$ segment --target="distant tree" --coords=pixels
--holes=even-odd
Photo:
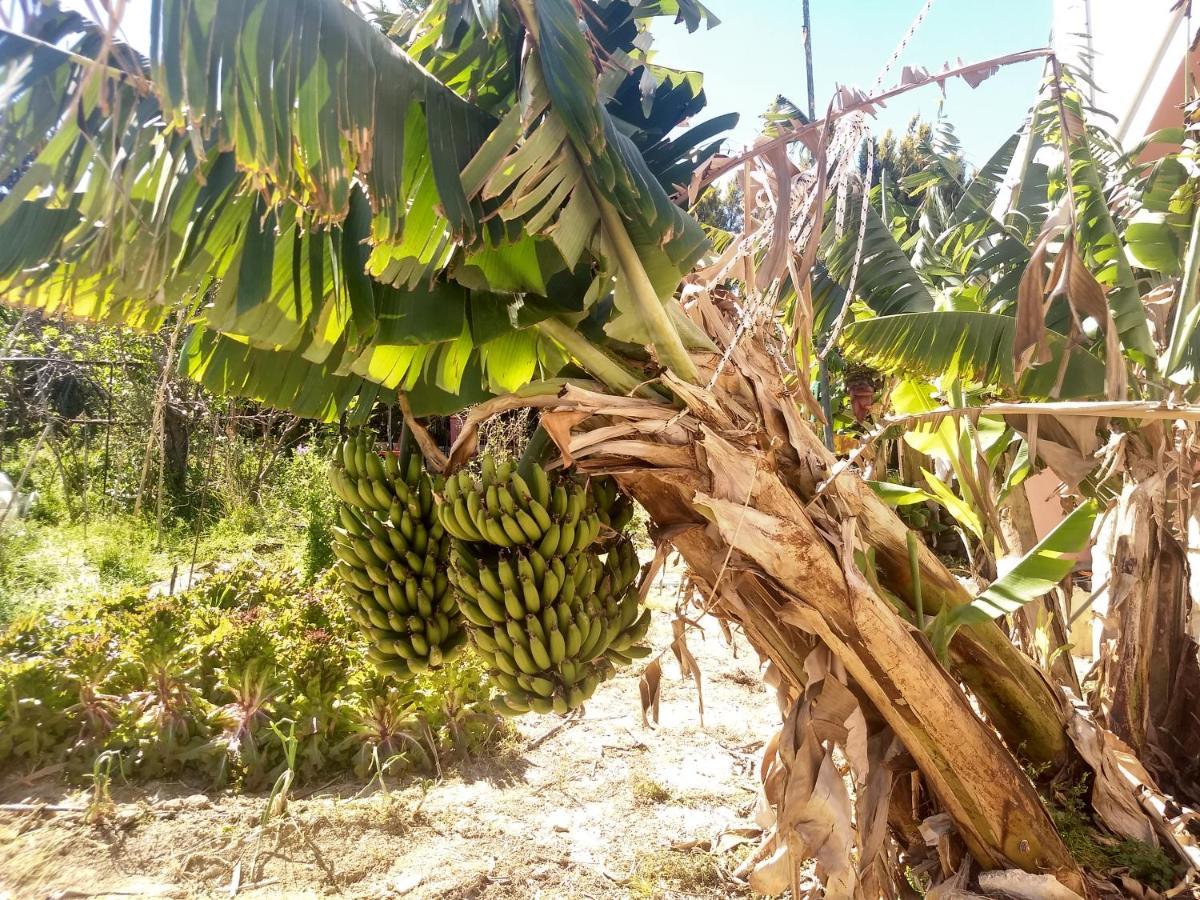
[[[735,178],[722,185],[714,184],[703,193],[692,210],[693,215],[704,224],[735,234],[741,232],[744,221],[744,193],[741,181]]]

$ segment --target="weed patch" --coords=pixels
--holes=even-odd
[[[631,896],[639,898],[660,898],[671,892],[698,895],[714,892],[723,887],[724,879],[717,861],[711,854],[701,851],[681,851],[665,850],[641,854],[637,857],[634,874],[629,883]]]
[[[644,805],[659,805],[669,802],[673,796],[669,789],[660,783],[638,772],[630,778],[630,790],[637,802]]]
[[[1081,866],[1097,872],[1105,872],[1117,869],[1127,870],[1134,879],[1160,891],[1168,889],[1178,880],[1178,870],[1164,850],[1136,840],[1105,838],[1094,826],[1086,811],[1089,786],[1087,780],[1081,780],[1062,790],[1047,804],[1053,821],[1068,849]]]

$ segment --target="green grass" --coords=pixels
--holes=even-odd
[[[0,596],[5,597],[0,612],[0,625],[23,612],[41,609],[55,609],[80,596],[101,589],[117,589],[146,584],[170,572],[170,553],[154,551],[154,531],[138,521],[123,517],[113,517],[86,525],[45,523],[34,520],[10,521],[0,527]]]
[[[0,526],[0,626],[27,612],[58,609],[81,596],[98,591],[117,592],[168,581],[174,570],[183,581],[191,565],[195,538],[194,523],[176,520],[164,527],[160,542],[152,517],[138,518],[125,514],[91,515],[89,522],[69,522],[53,494],[38,514],[22,520],[11,519]],[[318,453],[303,453],[282,461],[257,504],[233,497],[224,498],[219,519],[203,522],[196,557],[200,567],[210,562],[235,563],[249,559],[285,571],[297,571],[306,585],[331,564],[330,530],[335,514],[332,496],[325,479],[323,458]]]

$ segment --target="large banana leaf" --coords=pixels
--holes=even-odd
[[[951,213],[938,240],[938,246],[960,271],[966,272],[976,257],[987,249],[1001,225],[992,216],[992,208],[1004,177],[1009,168],[1021,137],[1020,133],[1014,133],[1002,144],[970,181]]]
[[[338,0],[153,0],[151,61],[146,65],[118,46],[95,64],[87,61],[105,46],[102,35],[74,15],[41,18],[35,35],[0,35],[0,61],[10,117],[20,115],[21,126],[4,130],[0,160],[18,171],[0,205],[0,288],[6,301],[52,313],[153,328],[202,299],[183,367],[214,390],[248,396],[325,419],[374,397],[378,389],[407,391],[414,409],[448,409],[556,372],[567,361],[561,351],[530,328],[546,317],[584,314],[611,278],[617,300],[600,308],[623,319],[621,339],[657,344],[661,335],[641,322],[648,308],[678,341],[671,292],[706,246],[703,231],[668,199],[663,184],[687,180],[729,119],[668,139],[704,102],[699,78],[650,64],[644,24],[655,16],[675,16],[694,28],[710,15],[696,2],[588,3],[596,34],[586,35],[572,3],[550,0],[514,4],[438,2],[417,22],[375,11],[367,20]],[[531,14],[540,44],[523,55],[524,22],[518,12]],[[412,36],[411,49],[436,78],[379,26]],[[635,71],[603,71],[602,59],[630,59]]]
[[[1057,333],[1049,332],[1049,344],[1053,359],[1024,373],[1018,383],[1014,376],[1013,361],[1014,318],[990,313],[947,310],[879,317],[851,323],[843,331],[840,347],[844,356],[889,374],[925,377],[968,378],[981,384],[1015,390],[1031,398],[1051,397],[1067,341]],[[1104,396],[1105,365],[1085,350],[1071,349],[1058,399],[1073,399]]]
[[[854,285],[855,296],[862,299],[876,314],[883,316],[933,310],[934,304],[928,288],[911,261],[873,207],[867,206],[862,252]],[[831,322],[846,300],[858,247],[860,215],[859,201],[855,200],[850,206],[842,236],[836,237],[833,221],[832,200],[827,211],[821,249],[822,266],[813,271],[813,300],[815,319],[818,330]]]
[[[473,234],[476,217],[462,190],[458,173],[494,125],[492,118],[429,75],[389,39],[338,0],[153,0],[151,19],[152,74],[163,112],[172,126],[214,136],[221,147],[233,148],[239,168],[249,173],[252,182],[290,198],[320,218],[335,220],[345,215],[355,179],[364,185],[378,219],[376,230],[379,239],[399,236],[409,195],[405,162],[410,154],[429,159],[443,212],[455,234]],[[406,133],[407,118],[414,107],[424,112],[424,135]]]

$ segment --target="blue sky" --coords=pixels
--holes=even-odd
[[[800,0],[705,0],[706,5],[723,21],[713,30],[689,35],[683,26],[656,25],[655,46],[662,64],[704,71],[710,113],[737,111],[743,117],[730,143],[739,147],[750,142],[759,129],[759,115],[779,92],[805,108],[806,98]],[[905,63],[935,70],[960,56],[965,63],[1047,45],[1050,34],[1051,0],[938,0],[885,84],[891,87]],[[817,113],[822,115],[837,84],[869,88],[924,0],[810,0]],[[957,131],[969,161],[978,166],[1020,124],[1041,79],[1041,62],[1032,61],[1004,69],[973,91],[959,79],[948,84],[944,112]],[[886,127],[903,128],[913,112],[932,119],[942,95],[933,85],[893,101],[871,127],[881,133]]]
[[[661,63],[705,72],[710,114],[738,111],[742,119],[730,142],[737,148],[749,143],[759,130],[759,115],[779,92],[788,96],[803,108],[806,103],[800,0],[704,0],[722,22],[717,28],[689,35],[684,27],[661,22],[655,29],[655,48]],[[960,56],[966,63],[1047,44],[1050,28],[1051,0],[938,0],[895,68],[909,63],[935,69]],[[811,0],[817,115],[822,114],[837,83],[870,88],[878,71],[922,5],[923,0]],[[1033,61],[1004,69],[973,91],[959,79],[948,84],[945,113],[957,130],[969,162],[979,166],[1019,124],[1033,97],[1041,75],[1041,63]],[[873,127],[881,133],[886,127],[903,128],[913,112],[932,119],[942,95],[936,87],[928,87],[898,99],[884,109]],[[128,0],[125,21],[127,33],[136,45],[146,41],[150,0]],[[83,9],[83,0],[65,0],[66,6]]]

